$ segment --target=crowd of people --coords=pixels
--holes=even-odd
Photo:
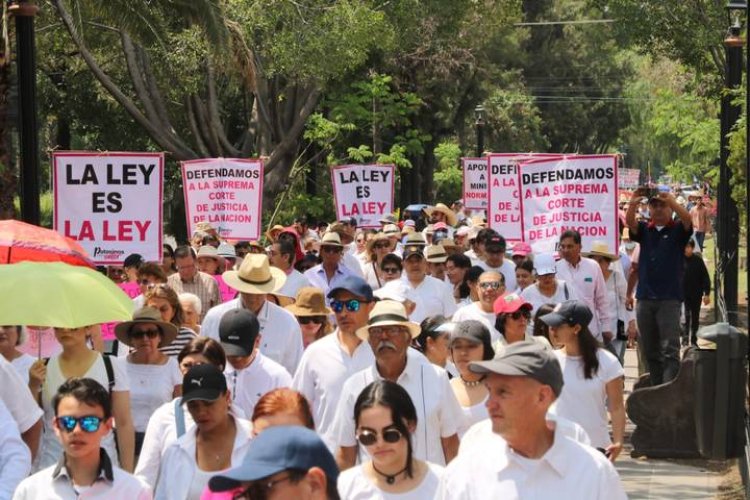
[[[162,262],[145,262],[137,253],[126,258],[123,267],[102,270],[133,296],[133,319],[114,325],[114,342],[103,344],[100,325],[53,329],[60,349],[51,358],[37,359],[22,352],[27,326],[0,326],[0,489],[0,498],[31,499],[54,498],[162,499],[265,498],[331,499],[626,498],[615,466],[625,440],[624,356],[627,345],[638,347],[642,368],[656,385],[675,378],[682,344],[694,343],[701,302],[706,302],[711,288],[700,252],[709,226],[702,199],[691,212],[671,194],[641,188],[622,204],[619,249],[597,240],[584,252],[579,231],[563,230],[555,253],[536,253],[522,241],[509,246],[502,234],[458,202],[449,207],[440,202],[415,218],[383,217],[380,229],[358,228],[355,218],[311,226],[305,218],[269,228],[263,241],[227,242],[208,224],[197,229],[188,244],[174,249],[165,244]]]

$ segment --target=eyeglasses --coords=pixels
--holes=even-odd
[[[324,318],[323,317],[315,316],[309,316],[305,317],[300,317],[298,318],[298,322],[303,325],[306,325],[311,323],[322,324],[324,320]]]
[[[333,246],[321,246],[319,251],[326,253],[339,253],[341,250],[341,248]]]
[[[530,320],[531,314],[527,309],[522,309],[514,312],[510,314],[510,317],[515,320],[519,320],[523,317]]]
[[[364,446],[372,446],[377,442],[378,434],[376,431],[368,430],[363,430],[357,435],[357,440]],[[381,435],[384,442],[389,443],[396,443],[402,438],[402,434],[397,428],[389,428],[382,431]]]
[[[135,339],[146,337],[150,339],[154,339],[158,337],[161,333],[159,329],[139,330],[133,330],[127,333],[129,337]]]
[[[385,267],[387,268],[382,268],[382,271],[386,274],[395,274],[401,272],[401,271],[399,268],[395,267]]]
[[[492,281],[490,282],[483,282],[479,283],[479,287],[484,290],[488,289],[497,290],[503,285],[500,281]]]
[[[252,500],[265,500],[268,496],[269,492],[278,484],[283,482],[292,480],[291,474],[277,479],[262,482],[258,481],[254,482],[247,488],[243,491],[233,496],[233,500],[245,499]]]
[[[380,336],[386,335],[389,336],[393,336],[397,335],[406,331],[406,328],[401,326],[393,325],[394,326],[373,327],[369,329],[369,335]]]
[[[76,425],[80,425],[81,430],[87,433],[92,433],[97,431],[104,420],[104,418],[96,416],[83,416],[81,417],[65,416],[56,417],[56,421],[59,427],[66,432],[70,433],[75,429]]]
[[[357,312],[360,310],[361,304],[365,301],[361,301],[357,299],[350,299],[349,301],[343,302],[336,300],[332,300],[330,304],[332,309],[336,313],[341,313],[345,306],[348,312]]]

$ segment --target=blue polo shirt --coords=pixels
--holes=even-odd
[[[659,231],[653,224],[640,221],[638,225],[638,230],[636,234],[631,234],[631,240],[640,243],[640,253],[638,263],[639,282],[637,287],[636,298],[640,300],[683,300],[684,249],[692,234],[692,228],[687,231],[681,221],[671,221]]]

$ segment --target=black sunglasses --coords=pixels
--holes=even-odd
[[[368,430],[367,429],[360,432],[357,436],[357,440],[364,446],[372,446],[377,442],[378,434],[376,431]],[[383,430],[381,434],[384,442],[392,444],[398,442],[402,438],[402,434],[397,428],[389,428],[384,430]]]
[[[143,330],[133,331],[129,331],[128,334],[129,337],[135,339],[146,337],[150,339],[154,339],[158,337],[161,333],[159,329],[155,329]]]
[[[324,319],[323,317],[317,316],[308,316],[306,317],[298,317],[298,322],[301,324],[306,325],[312,323],[320,324],[323,323]]]

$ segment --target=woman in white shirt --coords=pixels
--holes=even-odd
[[[127,357],[125,365],[130,383],[131,409],[135,431],[135,456],[139,456],[148,422],[155,410],[165,403],[180,395],[182,377],[176,360],[163,354],[159,348],[170,344],[176,338],[178,330],[175,325],[161,321],[160,312],[150,307],[144,307],[134,312],[132,321],[120,323],[115,328],[115,334],[119,342],[129,347],[131,351]]]
[[[469,370],[469,363],[476,361],[484,361],[492,359],[494,355],[489,331],[483,323],[477,320],[465,320],[456,324],[450,336],[450,350],[453,361],[459,373],[459,377],[451,379],[451,387],[462,409],[463,415],[463,421],[458,430],[458,434],[461,439],[464,433],[474,424],[489,417],[487,409],[485,405],[488,398],[488,391],[483,382],[486,375],[475,373]]]
[[[532,316],[542,304],[558,304],[566,300],[573,300],[578,299],[573,287],[568,285],[565,281],[556,279],[556,273],[555,260],[553,254],[539,254],[534,261],[534,267],[536,275],[536,282],[524,289],[520,294],[532,307]]]
[[[26,332],[23,326],[7,325],[5,326],[0,326],[0,354],[8,361],[9,361],[24,381],[28,384],[29,378],[29,370],[31,366],[36,360],[34,357],[20,351],[17,347],[24,343],[26,339]]]
[[[413,341],[413,347],[419,351],[433,364],[445,369],[448,373],[449,378],[455,377],[458,373],[450,359],[449,342],[450,333],[456,324],[449,322],[443,315],[436,315],[424,319],[420,324],[420,333]]]
[[[554,405],[554,413],[573,421],[582,426],[589,436],[592,444],[614,462],[622,449],[626,421],[623,391],[624,371],[616,357],[600,346],[587,327],[594,315],[584,302],[576,300],[564,302],[556,307],[553,312],[539,318],[549,326],[550,337],[556,347],[561,347],[555,352],[562,369],[564,384],[562,391]],[[609,435],[607,409],[609,410],[612,424],[612,439]]]
[[[393,251],[393,245],[391,241],[385,234],[381,232],[373,236],[366,244],[367,260],[363,267],[364,273],[364,278],[374,291],[385,285],[386,277],[381,269],[381,264],[383,257]]]
[[[361,392],[355,403],[354,414],[358,441],[366,450],[371,458],[360,465],[342,472],[338,480],[338,490],[342,500],[398,499],[403,500],[418,500],[434,498],[444,467],[414,459],[411,434],[416,430],[417,414],[413,402],[404,388],[390,381],[380,380],[370,384]]]
[[[199,500],[207,486],[210,478],[240,464],[251,442],[251,425],[249,421],[235,417],[230,413],[231,395],[227,387],[225,375],[216,367],[210,364],[199,364],[189,369],[183,380],[182,389],[182,401],[196,424],[169,447],[162,458],[155,494],[155,499],[174,500]]]

